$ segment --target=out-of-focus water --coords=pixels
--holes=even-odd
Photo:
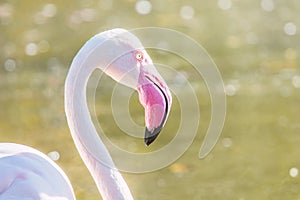
[[[227,103],[227,112],[223,132],[213,151],[203,160],[198,160],[198,152],[210,120],[210,98],[203,79],[193,73],[187,63],[176,59],[170,55],[149,51],[154,61],[171,66],[185,74],[196,91],[201,112],[201,118],[197,136],[188,150],[173,164],[155,172],[140,174],[123,173],[136,199],[235,199],[239,200],[256,199],[300,199],[300,177],[298,173],[300,166],[300,105],[300,55],[299,19],[300,5],[298,0],[280,1],[271,0],[249,1],[218,0],[214,1],[142,1],[128,0],[112,1],[108,0],[68,1],[0,0],[0,6],[0,141],[26,144],[54,157],[70,178],[78,199],[100,199],[97,189],[74,146],[66,123],[63,104],[63,89],[65,76],[74,55],[86,40],[98,32],[117,27],[128,29],[147,26],[158,26],[174,29],[190,36],[203,45],[217,65],[224,80]],[[176,98],[167,124],[158,140],[148,149],[144,146],[143,141],[120,136],[120,130],[114,121],[110,110],[112,81],[104,77],[104,83],[98,88],[96,96],[96,112],[103,130],[111,132],[110,139],[122,148],[129,147],[131,151],[149,152],[162,147],[172,139],[179,126],[180,116],[180,106]],[[142,108],[138,103],[138,95],[134,93],[130,101],[129,109],[134,122],[144,125]],[[169,79],[170,84],[174,86],[180,79]]]

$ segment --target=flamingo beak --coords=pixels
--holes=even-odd
[[[144,141],[147,146],[148,146],[156,139],[158,135],[161,131],[162,130],[162,126],[160,126],[156,128],[152,131],[149,131],[147,127],[146,126]]]
[[[165,83],[159,75],[157,76],[143,72],[140,73],[138,89],[140,103],[145,107],[145,121],[146,125],[144,141],[148,147],[157,137],[161,131],[166,122],[170,110],[172,98],[169,90]]]

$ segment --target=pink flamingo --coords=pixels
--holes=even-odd
[[[165,123],[169,113],[172,100],[170,92],[164,81],[155,68],[150,58],[138,38],[129,32],[123,29],[115,29],[103,32],[93,37],[83,46],[74,59],[66,79],[65,86],[65,108],[68,124],[75,144],[82,158],[90,172],[104,200],[128,200],[133,199],[132,195],[125,181],[120,173],[116,168],[112,159],[107,149],[97,134],[95,127],[93,126],[86,102],[86,84],[92,72],[96,69],[100,69],[115,80],[120,83],[137,90],[139,94],[139,99],[145,110],[145,120],[146,128],[144,141],[148,146],[155,140]],[[0,143],[0,200],[32,199],[55,200],[75,199],[74,193],[69,180],[65,174],[55,163],[42,153],[29,147],[17,144],[7,143]]]

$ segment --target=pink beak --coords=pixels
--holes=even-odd
[[[151,144],[155,140],[165,124],[170,110],[172,99],[171,94],[169,90],[164,81],[157,76],[144,71],[143,67],[141,67],[139,76],[138,85],[137,89],[138,89],[140,103],[142,104],[145,109],[145,119],[146,127],[144,141],[147,146]]]

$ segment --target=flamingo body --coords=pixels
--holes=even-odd
[[[23,200],[21,199],[36,200],[40,199],[43,200],[71,200],[75,199],[73,190],[69,180],[63,171],[52,160],[42,153],[30,147],[18,144],[10,143],[0,143],[0,200]]]

